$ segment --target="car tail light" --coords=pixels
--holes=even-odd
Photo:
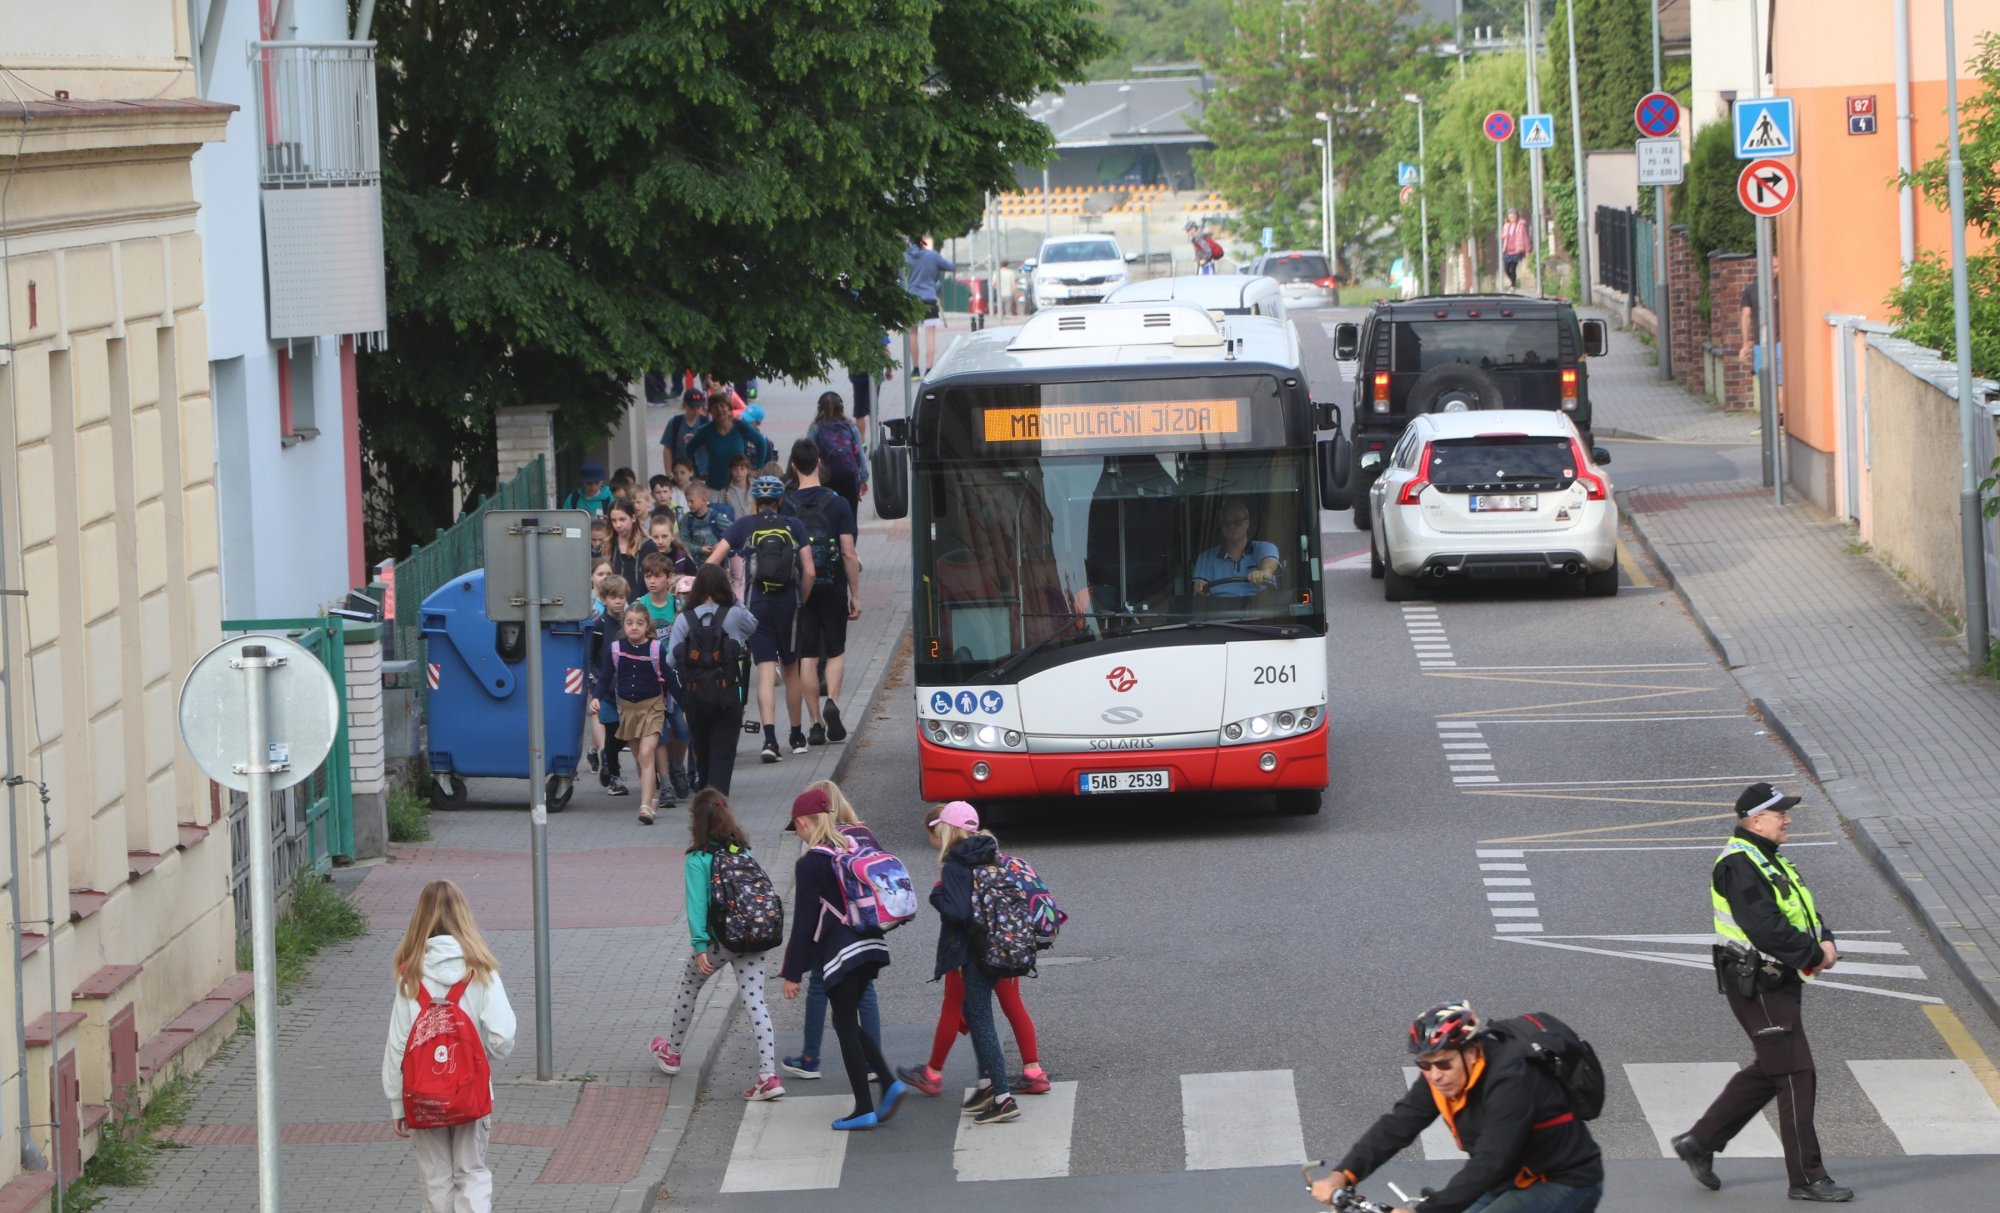
[[[1432,460],[1432,444],[1427,442],[1424,447],[1416,476],[1404,484],[1398,495],[1397,505],[1417,505],[1423,490],[1429,487],[1428,471]]]
[[[1332,289],[1337,285],[1334,277],[1328,276],[1315,280],[1314,285],[1323,289]]]
[[[1601,476],[1591,471],[1586,453],[1579,440],[1573,438],[1570,442],[1573,457],[1576,464],[1577,481],[1586,487],[1588,500],[1607,500],[1608,494],[1606,482]]]
[[[1386,372],[1376,372],[1373,376],[1373,408],[1376,413],[1389,411],[1390,395],[1390,374]]]
[[[1574,369],[1563,369],[1561,373],[1561,406],[1564,411],[1574,411],[1578,408],[1577,397],[1578,372]]]

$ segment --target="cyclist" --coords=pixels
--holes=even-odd
[[[1524,1045],[1505,1034],[1487,1031],[1469,1002],[1455,1001],[1432,1006],[1411,1025],[1409,1047],[1422,1074],[1406,1094],[1360,1138],[1332,1174],[1309,1185],[1314,1198],[1326,1204],[1414,1142],[1441,1115],[1469,1160],[1444,1188],[1423,1200],[1423,1213],[1592,1213],[1602,1198],[1604,1176],[1601,1152],[1584,1123],[1569,1110],[1561,1085],[1550,1073],[1528,1061]]]

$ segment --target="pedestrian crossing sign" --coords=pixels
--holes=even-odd
[[[1520,138],[1520,146],[1525,150],[1545,149],[1552,148],[1554,140],[1552,114],[1526,114],[1521,117],[1519,126]]]
[[[1398,163],[1398,187],[1414,186],[1420,183],[1420,171],[1419,166],[1407,163]]]
[[[1794,156],[1796,152],[1793,99],[1787,97],[1737,99],[1734,106],[1733,120],[1736,159],[1750,159]]]

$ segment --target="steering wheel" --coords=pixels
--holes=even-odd
[[[1234,576],[1203,581],[1206,588],[1201,597],[1216,597],[1215,590],[1217,586],[1241,583],[1256,585],[1256,590],[1251,594],[1239,594],[1219,595],[1223,597],[1255,597],[1272,590],[1274,582],[1257,583],[1247,576]]]

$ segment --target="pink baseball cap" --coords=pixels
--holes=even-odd
[[[977,809],[967,801],[956,800],[945,804],[927,824],[931,828],[945,825],[968,831],[977,831],[980,827],[980,820]]]

